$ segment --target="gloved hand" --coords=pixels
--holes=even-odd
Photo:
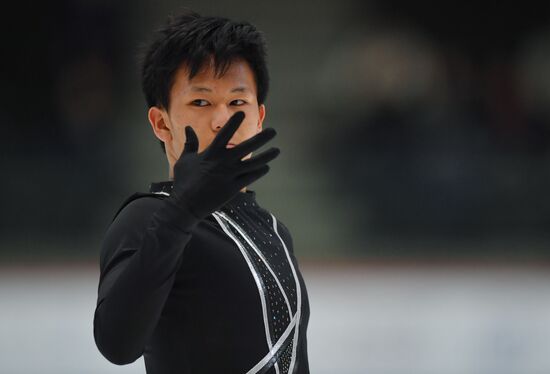
[[[169,199],[180,208],[186,210],[198,219],[204,218],[220,207],[234,196],[244,187],[260,178],[270,170],[267,163],[277,157],[280,152],[278,148],[271,148],[257,155],[246,160],[241,159],[256,150],[273,138],[277,134],[274,129],[268,128],[232,148],[225,147],[242,122],[245,116],[243,112],[237,112],[228,121],[218,133],[210,145],[202,153],[197,153],[199,144],[195,133],[191,126],[185,126],[186,140],[182,154],[174,166],[174,173],[173,188]]]

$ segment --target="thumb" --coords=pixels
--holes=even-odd
[[[185,129],[186,140],[182,154],[192,153],[196,153],[198,150],[198,139],[196,135],[196,134],[191,126],[186,126]]]

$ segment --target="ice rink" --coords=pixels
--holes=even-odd
[[[357,373],[388,374],[537,374],[550,373],[550,271],[542,267],[518,267],[466,265],[456,266],[341,264],[334,266],[324,263],[302,262],[302,269],[308,288],[312,310],[308,334],[311,372],[315,374],[353,374]],[[120,367],[108,363],[97,350],[93,341],[92,324],[98,274],[94,263],[62,266],[0,267],[0,358],[2,374],[71,374],[146,373],[141,359],[131,365]]]

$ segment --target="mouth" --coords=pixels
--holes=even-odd
[[[227,143],[226,146],[226,148],[231,148],[235,147],[235,144],[233,143]]]

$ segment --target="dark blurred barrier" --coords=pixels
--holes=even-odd
[[[312,7],[288,1],[271,5],[244,0],[237,7],[219,2],[185,4],[200,12],[250,20],[267,33],[273,86],[268,105],[268,125],[278,127],[283,155],[269,178],[257,185],[261,200],[290,224],[301,256],[484,256],[547,257],[550,240],[546,231],[550,213],[550,85],[550,30],[546,8],[525,2],[509,5],[391,1],[367,1],[319,2]],[[140,95],[137,54],[148,34],[181,5],[175,1],[156,6],[145,2],[59,2],[33,5],[32,12],[21,4],[3,26],[4,63],[0,112],[4,133],[0,141],[3,181],[0,196],[0,244],[3,257],[57,253],[95,257],[102,233],[119,203],[133,191],[146,189],[149,182],[165,178],[165,161],[147,125],[144,102]]]

